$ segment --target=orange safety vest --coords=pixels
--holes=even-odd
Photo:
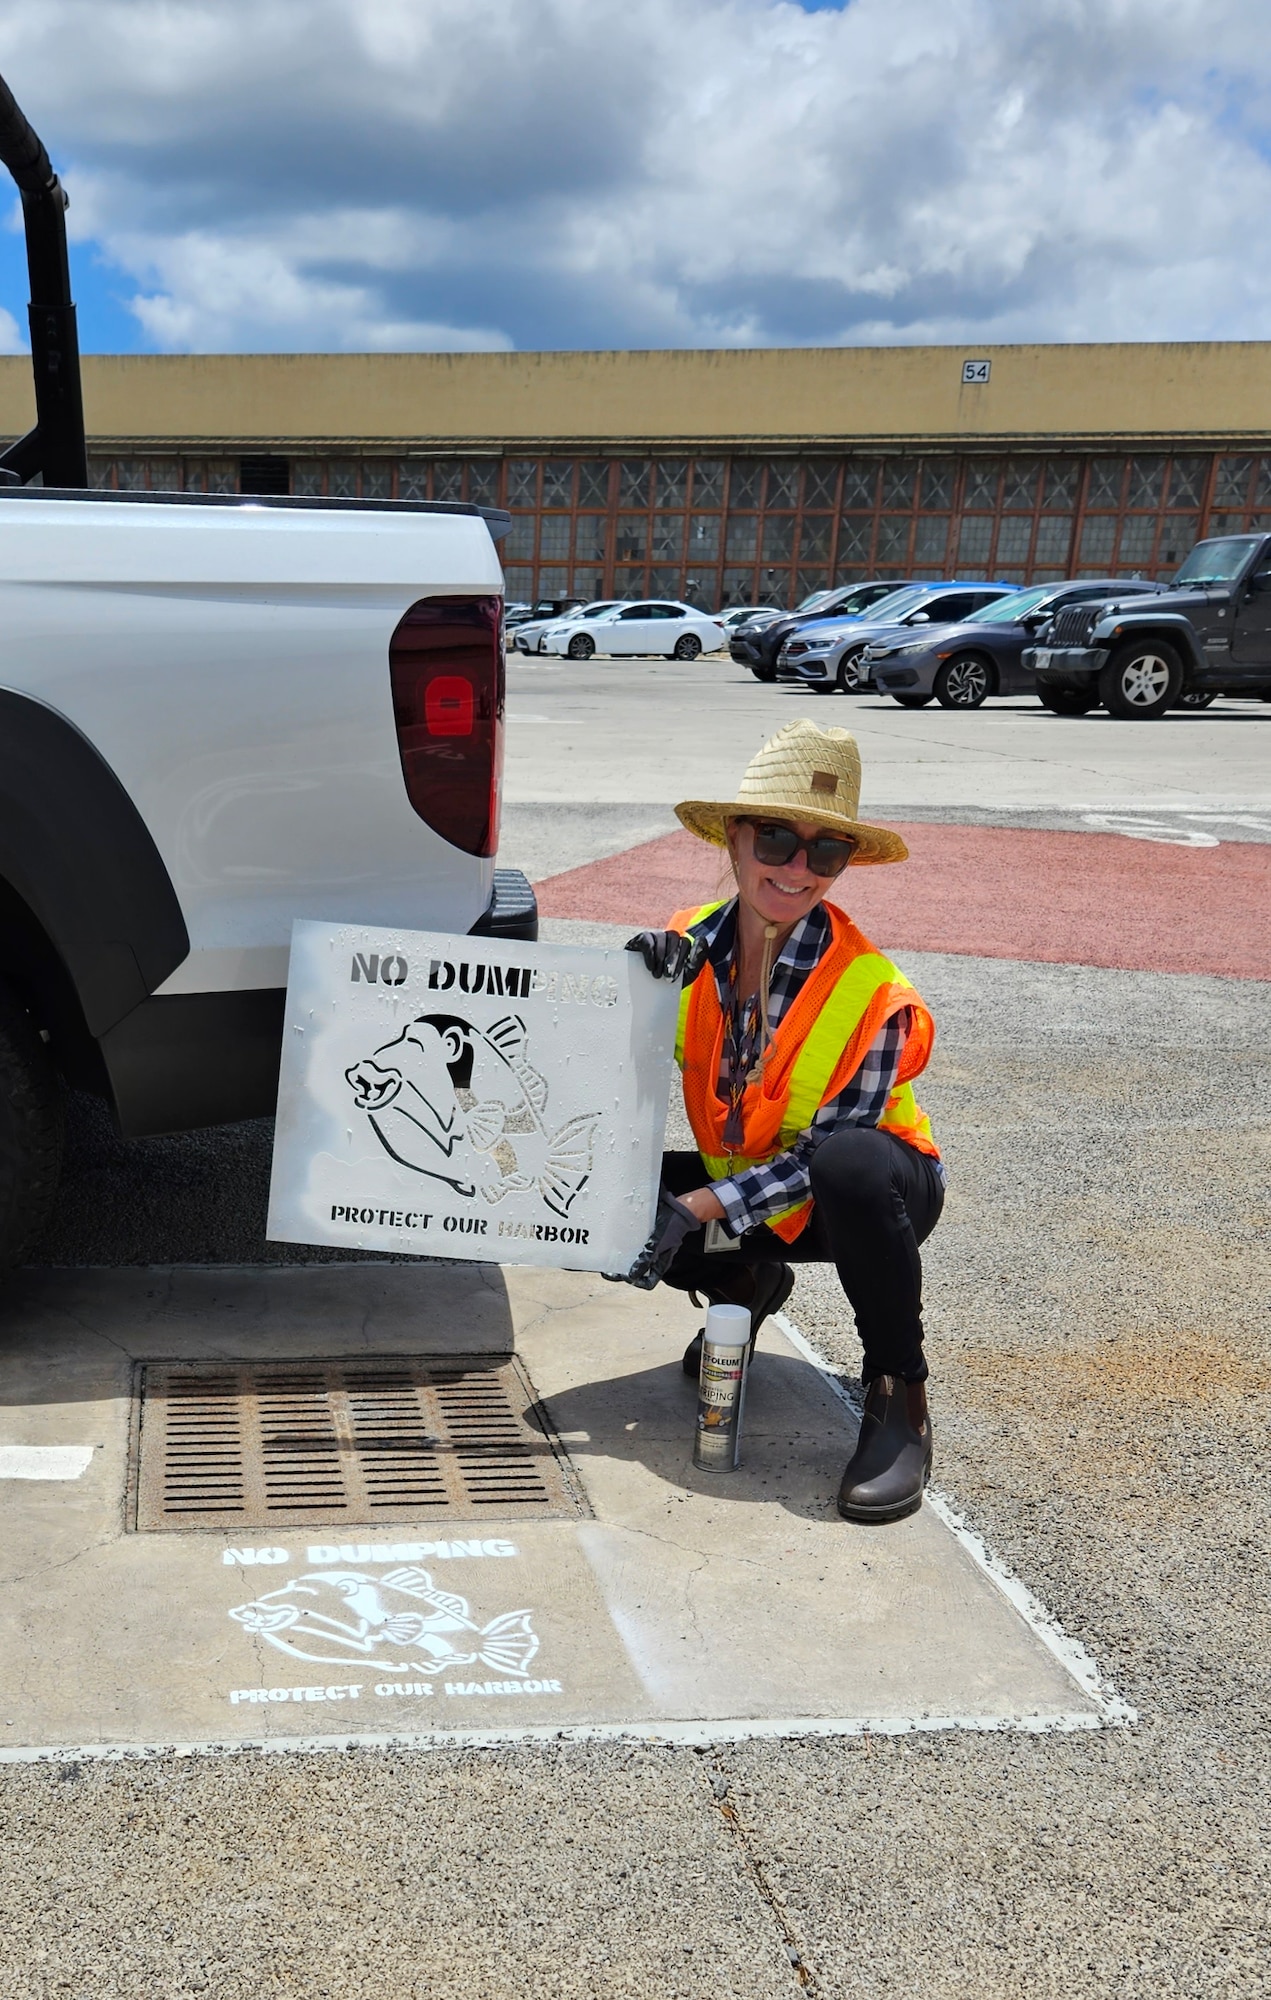
[[[834,905],[824,904],[831,926],[831,943],[779,1023],[760,1074],[746,1087],[742,1102],[743,1147],[729,1154],[722,1140],[728,1107],[717,1091],[726,1021],[710,966],[682,993],[675,1053],[682,1072],[685,1108],[707,1172],[716,1181],[787,1151],[824,1104],[844,1090],[883,1024],[903,1007],[911,1010],[912,1025],[879,1128],[938,1159],[929,1121],[918,1105],[910,1083],[928,1064],[934,1038],[933,1017],[908,980]],[[768,1225],[787,1242],[793,1242],[808,1222],[813,1204],[810,1198],[770,1219]],[[684,933],[722,906],[717,902],[675,913],[668,928]]]

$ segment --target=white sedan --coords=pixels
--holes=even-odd
[[[621,608],[618,600],[598,600],[584,605],[577,605],[555,618],[532,620],[514,628],[511,635],[513,649],[529,653],[544,651],[541,641],[544,634],[554,624],[575,623],[582,618],[593,618],[606,611]]]
[[[577,660],[585,660],[599,653],[609,655],[659,655],[676,660],[690,660],[721,647],[725,636],[721,620],[683,603],[662,600],[624,603],[592,616],[559,621],[541,634],[540,651]]]

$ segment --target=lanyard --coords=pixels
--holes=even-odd
[[[761,1023],[758,995],[751,995],[748,1004],[742,1000],[738,990],[737,958],[735,950],[729,965],[727,1006],[723,1052],[727,1075],[727,1112],[722,1138],[725,1149],[730,1152],[742,1151],[744,1144],[743,1103],[746,1089],[760,1053]]]

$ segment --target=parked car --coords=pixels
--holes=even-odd
[[[556,622],[572,622],[585,617],[594,617],[617,606],[622,600],[599,600],[584,604],[580,603],[563,613],[559,621],[556,617],[534,618],[518,624],[513,637],[514,650],[530,653],[543,652],[542,639],[549,627]]]
[[[914,708],[934,698],[945,708],[977,708],[990,695],[1035,694],[1035,675],[1022,665],[1022,655],[1055,611],[1066,605],[1105,601],[1110,594],[1156,593],[1160,586],[1146,581],[1082,580],[1024,588],[981,608],[960,624],[943,626],[935,633],[915,639],[911,634],[874,642],[866,648],[865,663],[872,686]]]
[[[733,660],[748,667],[758,680],[771,681],[777,677],[777,659],[784,641],[812,617],[824,617],[834,614],[844,617],[860,616],[882,599],[893,594],[900,587],[901,579],[862,582],[812,594],[793,612],[782,613],[775,619],[743,621],[729,637],[729,651]]]
[[[1115,600],[1060,609],[1022,657],[1044,705],[1061,714],[1082,714],[1101,704],[1119,719],[1154,719],[1174,706],[1203,707],[1219,694],[1271,698],[1271,534],[1245,534],[1204,540],[1194,547],[1167,588],[1147,602],[1123,608],[1124,589],[1118,582]]]
[[[776,619],[786,615],[781,607],[748,605],[733,607],[715,614],[729,637],[743,625],[748,625],[757,630]],[[829,593],[815,593],[817,597]]]
[[[777,672],[783,678],[798,679],[827,692],[861,693],[869,686],[867,652],[869,646],[914,636],[915,629],[964,621],[976,610],[1015,592],[1015,586],[978,582],[909,585],[877,602],[866,617],[812,625],[791,635],[778,655]]]
[[[696,659],[702,652],[719,649],[725,641],[722,620],[678,601],[657,600],[623,603],[593,616],[556,622],[542,635],[541,652],[585,661],[598,653],[618,656],[659,655],[684,661]]]
[[[513,629],[530,620],[553,620],[584,601],[574,596],[555,599],[542,598],[530,604],[516,603],[508,606],[505,612],[505,629]]]

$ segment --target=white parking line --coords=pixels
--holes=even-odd
[[[36,1446],[0,1445],[0,1479],[66,1481],[78,1479],[92,1462],[95,1446]]]

